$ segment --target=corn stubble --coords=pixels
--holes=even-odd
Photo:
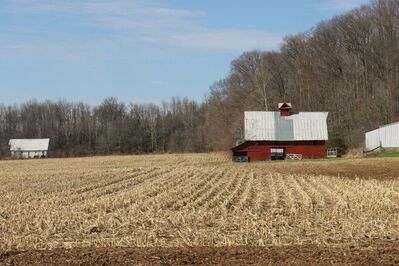
[[[112,156],[108,157],[22,161],[7,161],[0,164],[0,250],[17,249],[64,248],[93,246],[173,246],[276,245],[312,243],[317,244],[360,243],[374,241],[394,241],[399,239],[399,182],[395,179],[353,179],[319,175],[278,173],[270,170],[270,163],[260,164],[232,164],[223,154],[205,154],[199,155],[188,154],[182,155]]]

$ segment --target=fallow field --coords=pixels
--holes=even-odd
[[[129,247],[142,248],[139,253],[152,252],[150,258],[160,258],[154,250],[163,248],[169,252],[173,249],[185,250],[189,247],[223,248],[252,246],[256,248],[319,247],[332,249],[343,247],[372,247],[394,250],[385,254],[385,259],[399,262],[399,158],[351,159],[290,162],[265,162],[245,164],[233,164],[226,154],[208,154],[117,156],[65,159],[54,159],[11,161],[0,161],[0,264],[12,260],[18,263],[18,256],[29,254],[34,257],[33,250],[45,250],[49,252],[76,249],[75,255],[87,248],[113,248],[116,252]]]

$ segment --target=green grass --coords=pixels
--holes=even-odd
[[[395,157],[399,157],[399,150],[394,150],[396,151],[385,151],[380,153],[369,155],[368,157],[378,158]]]

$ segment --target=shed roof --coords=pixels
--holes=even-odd
[[[248,111],[245,114],[245,140],[258,141],[303,141],[324,140],[328,140],[328,133],[327,122],[328,112],[305,112],[293,113],[288,116],[280,116],[280,112]]]
[[[380,126],[380,128],[389,127],[399,125],[399,120],[398,122],[394,122],[386,125]]]
[[[49,143],[50,139],[46,138],[48,139],[10,139],[9,144],[11,152],[12,151],[47,151],[49,148]]]

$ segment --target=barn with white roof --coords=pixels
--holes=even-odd
[[[249,111],[245,112],[245,141],[232,149],[233,155],[233,159],[238,158],[247,158],[252,161],[257,160],[284,159],[288,157],[295,158],[324,158],[326,153],[326,142],[328,139],[327,112],[292,112],[292,107],[290,103],[279,103],[279,112],[259,111]]]
[[[11,155],[12,158],[17,159],[41,158],[48,157],[50,139],[10,139],[9,143]]]

